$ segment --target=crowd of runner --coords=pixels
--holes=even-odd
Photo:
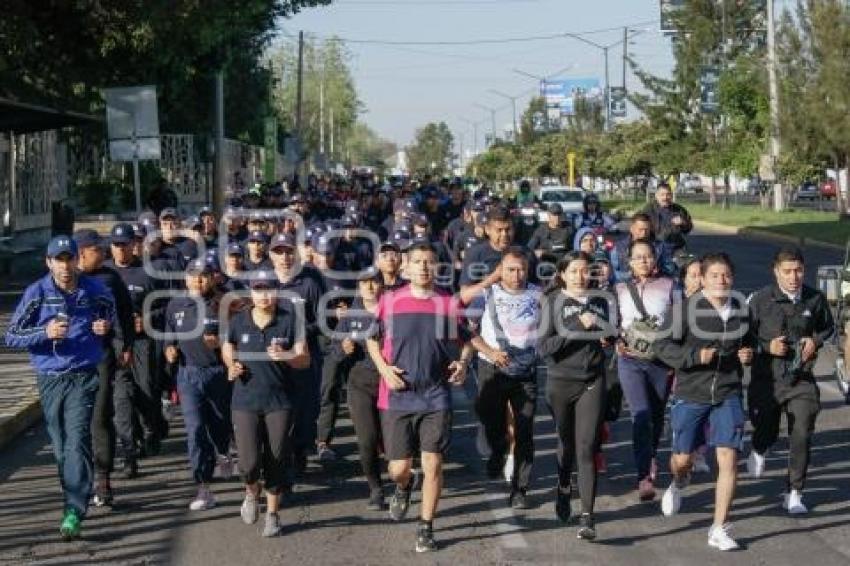
[[[189,467],[198,489],[188,508],[198,512],[215,507],[214,477],[229,479],[238,467],[245,489],[240,518],[249,525],[259,521],[264,502],[263,537],[281,534],[280,511],[314,453],[321,462],[333,462],[335,424],[344,399],[354,426],[369,510],[387,509],[395,522],[406,518],[414,488],[422,489],[415,551],[436,550],[433,526],[443,484],[442,465],[452,435],[452,389],[474,378],[481,434],[478,443],[489,477],[508,479],[508,506],[527,510],[535,455],[533,426],[540,392],[557,431],[557,484],[552,486],[556,516],[565,523],[576,518],[579,539],[595,540],[594,506],[598,476],[608,467],[601,448],[624,400],[629,409],[636,498],[653,501],[663,463],[657,457],[668,412],[671,433],[670,483],[660,498],[664,516],[678,513],[691,473],[708,471],[708,447],[714,448],[717,475],[715,508],[707,544],[724,551],[737,548],[729,524],[745,421],[754,427],[747,465],[750,476],[761,477],[783,413],[788,417],[790,446],[784,509],[793,514],[807,512],[802,497],[820,398],[812,370],[817,353],[835,329],[824,295],[803,284],[804,258],[797,249],[780,249],[762,288],[747,298],[734,291],[735,266],[724,252],[690,257],[685,242],[693,223],[667,186],[659,186],[654,203],[631,218],[623,234],[592,191],[585,194],[582,213],[569,215],[556,203],[532,233],[518,236],[516,208],[535,201],[527,183],[515,199],[502,199],[484,188],[469,191],[460,180],[377,183],[372,178],[311,176],[305,186],[264,185],[231,200],[219,218],[207,206],[187,217],[170,207],[144,213],[133,223],[117,223],[106,238],[91,229],[53,238],[46,251],[49,273],[27,288],[7,330],[6,344],[30,350],[65,498],[60,534],[68,540],[77,538],[89,505],[112,506],[115,468],[127,479],[137,477],[140,459],[158,454],[177,406],[185,422]],[[751,369],[745,412],[743,368]]]

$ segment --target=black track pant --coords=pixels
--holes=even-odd
[[[95,473],[98,478],[106,477],[113,471],[116,440],[116,429],[113,421],[114,413],[114,405],[113,398],[116,363],[115,353],[112,347],[105,347],[104,357],[97,367],[99,385],[93,410],[91,426]]]
[[[476,403],[476,411],[483,426],[488,443],[495,456],[500,459],[505,455],[508,449],[506,438],[506,409],[509,404],[514,415],[515,431],[514,469],[512,475],[512,489],[526,490],[529,486],[534,453],[533,429],[537,395],[536,375],[527,379],[520,379],[503,374],[493,364],[479,359],[478,382],[479,391]]]
[[[568,492],[574,460],[578,465],[578,483],[583,513],[592,513],[595,500],[597,477],[594,461],[594,452],[598,442],[598,430],[603,417],[606,392],[604,376],[600,376],[589,384],[558,379],[548,379],[546,391],[546,400],[555,423],[558,437],[557,460],[559,479],[559,489]]]
[[[348,404],[349,410],[356,434],[360,461],[362,469],[371,490],[379,488],[381,484],[379,449],[382,441],[380,418],[377,406],[378,389],[380,378],[377,371],[358,363],[350,371],[348,378]]]
[[[345,368],[351,364],[346,364],[343,359],[339,359],[334,356],[327,356],[322,367],[320,412],[317,424],[317,442],[329,444],[333,440],[342,394],[342,387],[344,381]]]
[[[266,413],[232,410],[232,419],[236,443],[239,456],[238,461],[243,480],[247,484],[253,484],[263,478],[265,490],[269,493],[276,494],[280,492],[284,482],[284,462],[292,424],[291,411],[287,409]]]
[[[784,412],[788,424],[789,438],[789,460],[787,482],[787,489],[802,491],[805,483],[810,458],[811,442],[815,427],[816,419],[820,409],[819,402],[813,398],[807,397],[792,398],[779,403],[771,393],[755,384],[750,386],[748,397],[750,419],[754,428],[752,435],[752,448],[762,455],[776,442],[779,432],[781,417]]]

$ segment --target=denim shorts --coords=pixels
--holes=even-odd
[[[734,395],[716,405],[677,400],[671,409],[672,449],[673,454],[687,454],[695,450],[703,441],[703,428],[706,422],[710,423],[706,440],[710,446],[741,449],[746,418],[743,408],[741,395]]]

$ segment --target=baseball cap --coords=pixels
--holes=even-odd
[[[120,223],[115,225],[114,225],[110,233],[110,239],[112,244],[122,245],[130,243],[134,237],[134,229],[132,225],[125,223]]]
[[[323,255],[328,254],[333,252],[335,247],[333,239],[325,234],[320,234],[312,237],[312,246],[315,252]]]
[[[375,280],[376,279],[381,280],[381,275],[379,270],[374,266],[370,266],[367,268],[362,270],[357,273],[357,281]]]
[[[413,226],[429,226],[430,223],[428,218],[425,214],[421,214],[414,217],[413,222]]]
[[[201,218],[204,216],[208,215],[210,216],[214,216],[214,212],[210,206],[204,206],[199,209],[198,213],[198,217]]]
[[[400,230],[393,233],[391,241],[397,246],[400,251],[406,251],[410,247],[411,243],[411,237],[409,232]]]
[[[151,211],[144,211],[138,216],[137,221],[141,224],[147,226],[156,226],[158,222],[157,216]]]
[[[179,219],[180,217],[176,209],[171,207],[166,207],[160,212],[159,219],[163,220],[167,218],[172,218]]]
[[[389,249],[399,252],[400,251],[400,247],[398,243],[391,239],[389,239],[383,242],[382,242],[379,248],[379,252]]]
[[[249,283],[250,289],[268,289],[275,288],[277,284],[277,279],[275,275],[272,271],[260,270],[253,273],[252,277]]]
[[[47,257],[54,258],[62,254],[68,254],[75,258],[78,254],[78,250],[76,242],[70,237],[66,235],[58,235],[50,240],[47,247]]]
[[[251,232],[247,240],[249,242],[255,242],[268,243],[268,237],[265,232],[255,230]]]
[[[186,268],[185,272],[188,274],[193,275],[207,274],[211,273],[212,269],[210,265],[207,262],[205,258],[196,258],[191,260]]]
[[[294,236],[288,233],[282,233],[274,236],[272,240],[270,245],[270,249],[273,250],[286,247],[287,248],[295,248],[296,243]]]
[[[205,255],[204,260],[209,269],[214,272],[220,272],[221,270],[220,265],[217,254],[215,250],[209,250],[209,252]]]
[[[226,251],[227,255],[238,255],[242,256],[244,253],[242,246],[239,244],[234,242],[229,244]]]
[[[305,202],[305,198],[303,194],[300,193],[296,193],[290,196],[289,202],[292,204]]]
[[[550,213],[559,215],[563,213],[563,209],[561,205],[557,203],[553,203],[548,206],[548,212]]]
[[[358,223],[358,219],[356,215],[350,214],[342,217],[342,227],[346,228],[349,227],[356,227]]]
[[[266,216],[264,212],[259,210],[257,211],[253,211],[250,216],[249,222],[266,222]]]
[[[97,246],[101,244],[102,240],[98,232],[92,229],[82,229],[77,231],[73,234],[73,238],[78,248]]]
[[[144,239],[148,232],[147,226],[142,223],[136,223],[132,225],[134,238],[139,239]]]
[[[192,216],[187,218],[183,225],[187,228],[194,229],[203,228],[203,224],[201,221],[200,217],[196,216]]]

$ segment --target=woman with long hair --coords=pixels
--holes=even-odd
[[[558,483],[556,490],[556,515],[564,522],[569,520],[571,512],[570,498],[571,494],[570,479],[574,460],[577,461],[579,494],[581,499],[578,538],[592,541],[596,536],[593,513],[597,482],[594,454],[604,411],[606,392],[603,348],[611,333],[607,300],[590,292],[591,281],[590,274],[591,257],[584,252],[575,251],[569,253],[558,262],[552,284],[543,299],[543,322],[538,347],[539,354],[545,359],[547,370],[546,401],[555,422],[558,439],[557,455]]]

